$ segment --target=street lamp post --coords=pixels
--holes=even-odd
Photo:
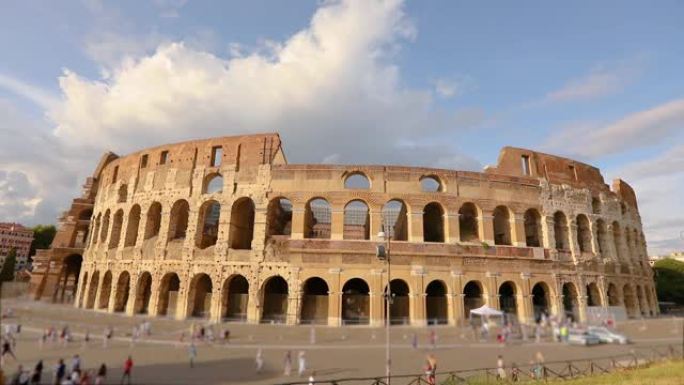
[[[384,223],[381,230],[378,234],[378,238],[385,241],[385,243],[377,246],[376,256],[381,260],[385,260],[387,267],[387,287],[385,291],[386,309],[386,318],[385,322],[386,336],[386,381],[387,385],[390,385],[391,381],[391,355],[390,332],[390,306],[392,301],[391,288],[391,271],[390,244],[391,235],[384,232]]]

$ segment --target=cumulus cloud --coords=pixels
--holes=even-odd
[[[307,26],[284,41],[262,41],[260,48],[224,58],[183,41],[161,43],[153,52],[146,54],[148,44],[132,45],[123,40],[95,53],[107,66],[106,76],[94,80],[67,69],[59,79],[62,94],[60,104],[46,111],[53,131],[41,137],[43,147],[52,149],[65,165],[44,164],[46,169],[61,168],[59,172],[71,185],[60,197],[62,208],[77,194],[79,183],[91,172],[103,151],[110,150],[124,154],[143,147],[187,139],[236,134],[278,131],[282,135],[288,159],[292,162],[323,162],[436,165],[470,169],[480,168],[477,162],[460,154],[451,146],[458,132],[478,125],[483,119],[483,111],[472,108],[446,112],[435,107],[431,89],[406,88],[394,59],[401,46],[415,36],[416,30],[406,17],[400,0],[348,0],[323,2]],[[40,186],[38,195],[45,201],[61,192],[44,190],[55,177],[40,172],[35,166],[37,161],[24,167],[30,179]],[[126,58],[115,65],[110,64],[117,56]],[[126,50],[137,51],[130,55],[124,54]]]
[[[649,109],[631,114],[614,122],[602,125],[594,123],[583,123],[573,124],[558,131],[547,140],[545,147],[552,150],[580,157],[591,159],[606,155],[614,154],[646,146],[658,144],[682,132],[684,125],[684,99],[676,99]]]

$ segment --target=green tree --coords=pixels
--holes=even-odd
[[[674,302],[678,304],[684,304],[684,263],[671,258],[667,258],[658,261],[654,264],[654,268],[656,275],[656,289],[659,300]]]
[[[32,257],[36,254],[36,249],[48,249],[50,246],[54,238],[56,233],[56,229],[54,225],[38,225],[32,228],[34,232],[34,239],[31,245],[29,256],[29,263],[33,262],[32,261]]]
[[[0,282],[8,281],[12,281],[14,278],[14,274],[16,262],[16,249],[12,248],[9,252],[4,261],[2,268],[0,271]]]

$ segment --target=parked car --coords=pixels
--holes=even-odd
[[[599,337],[585,330],[575,329],[577,330],[571,330],[568,336],[567,342],[570,344],[587,346],[600,344],[601,342]]]
[[[598,337],[602,343],[607,343],[626,344],[629,342],[628,338],[624,335],[615,332],[605,327],[594,326],[587,329],[588,332]]]

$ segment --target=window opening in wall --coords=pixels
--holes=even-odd
[[[167,163],[168,159],[169,152],[167,151],[162,151],[160,157],[159,165],[164,165]]]
[[[350,175],[345,179],[344,185],[345,189],[370,189],[370,183],[367,177],[363,174],[358,172]]]
[[[148,163],[148,154],[143,154],[145,155],[142,155],[140,163],[140,168],[146,168]]]
[[[355,200],[348,203],[344,209],[344,216],[343,239],[357,239],[366,240],[370,239],[370,219],[368,206],[362,201]]]
[[[406,241],[408,237],[407,208],[403,201],[397,200],[391,200],[384,205],[382,211],[382,218],[385,232],[394,240]]]
[[[601,204],[600,200],[596,197],[593,197],[592,200],[592,210],[593,214],[600,214],[601,212]]]
[[[443,191],[443,189],[439,179],[433,176],[428,176],[421,178],[420,183],[421,181],[421,187],[422,191],[427,192],[439,192]]]
[[[574,178],[576,180],[578,179],[577,174],[577,173],[576,169],[574,165],[569,165],[568,167]]]
[[[222,151],[222,147],[220,146],[214,146],[216,147],[212,147],[211,158],[211,166],[214,167],[219,167],[221,164],[223,152]]]
[[[221,193],[223,186],[223,177],[219,174],[209,174],[205,179],[205,185],[204,189],[206,194]]]
[[[118,176],[118,174],[119,166],[115,166],[114,168],[112,180],[112,183],[116,183]]]
[[[527,176],[531,175],[530,158],[528,155],[522,155],[521,158],[522,167],[523,175]]]
[[[331,209],[329,204],[325,199],[317,198],[308,203],[305,208],[304,238],[309,238],[328,239],[331,235]]]
[[[285,198],[276,198],[270,202],[267,211],[267,218],[268,224],[267,231],[268,231],[267,235],[284,235],[288,236],[291,235],[292,215],[292,205],[291,201]]]

